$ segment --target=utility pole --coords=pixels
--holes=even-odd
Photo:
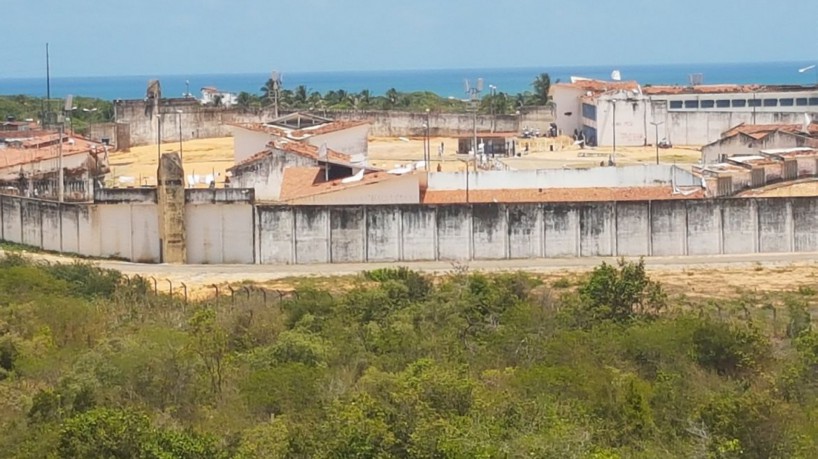
[[[59,119],[59,137],[58,150],[59,148],[58,156],[58,200],[60,203],[64,202],[64,182],[63,149],[65,126],[65,121],[66,113],[72,113],[73,103],[73,95],[68,95],[65,100],[65,104],[62,111],[61,119]]]
[[[64,121],[63,119],[60,123],[59,137],[58,148],[59,150],[58,155],[58,202],[64,202],[64,176],[63,161]]]
[[[51,97],[50,88],[50,67],[49,46],[46,42],[46,59],[47,69],[46,67],[47,73],[47,94],[46,98],[47,110],[47,117],[50,117],[50,101]]]
[[[431,160],[430,130],[430,110],[428,107],[426,110],[426,119],[425,128],[426,126],[424,144],[425,158],[424,156],[425,165],[427,172],[429,169],[429,163]]]
[[[611,102],[613,109],[613,159],[614,166],[616,163],[616,100],[612,98]]]
[[[162,114],[157,114],[157,167],[160,168],[161,166],[161,148],[162,126]],[[157,168],[157,187],[159,184],[159,172]]]

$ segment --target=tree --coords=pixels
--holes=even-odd
[[[273,104],[275,102],[276,92],[281,88],[278,88],[278,82],[277,82],[271,78],[260,88],[262,100],[269,104]]]
[[[214,310],[204,307],[195,312],[189,323],[193,340],[192,349],[200,358],[208,373],[213,394],[221,394],[225,364],[228,354],[228,335],[219,325],[216,320],[216,314]]]
[[[387,104],[385,108],[394,108],[398,103],[401,96],[399,92],[395,88],[391,88],[386,91],[385,95]]]
[[[624,322],[630,320],[639,314],[646,314],[658,312],[664,305],[666,297],[659,284],[650,280],[645,271],[644,260],[634,263],[619,259],[618,268],[605,263],[594,269],[590,277],[579,289],[582,304],[595,320],[611,320],[617,322]]]
[[[238,94],[237,100],[237,104],[239,107],[247,109],[251,106],[253,99],[252,95],[244,91],[243,91]]]
[[[302,107],[306,106],[308,102],[308,91],[305,85],[300,85],[295,88],[294,94],[294,102],[297,106]]]
[[[542,73],[536,77],[532,84],[535,94],[536,98],[536,102],[540,105],[547,105],[550,100],[550,96],[549,94],[551,85],[551,81],[550,77],[548,73]]]

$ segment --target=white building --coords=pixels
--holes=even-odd
[[[642,86],[632,81],[604,81],[572,78],[572,82],[552,85],[552,96],[556,106],[556,120],[558,128],[563,134],[571,136],[575,131],[583,136],[588,145],[610,146],[614,145],[629,146],[647,145],[663,139],[678,145],[704,145],[719,139],[723,132],[739,124],[799,124],[807,112],[814,120],[818,111],[818,87],[771,85]]]
[[[221,91],[214,87],[205,87],[200,90],[202,95],[201,102],[204,105],[217,105],[228,108],[236,104],[237,104],[237,95],[234,93]]]

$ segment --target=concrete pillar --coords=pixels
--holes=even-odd
[[[184,174],[179,153],[162,154],[157,174],[158,179],[157,196],[159,223],[160,245],[160,262],[182,264],[186,262],[185,219],[185,199]]]

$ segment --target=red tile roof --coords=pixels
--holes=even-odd
[[[357,187],[370,185],[401,177],[381,171],[364,173],[362,180],[347,183],[343,183],[344,178],[328,181],[323,181],[323,168],[317,167],[291,167],[284,170],[280,196],[280,201],[290,201],[301,198]]]
[[[756,125],[740,124],[721,134],[723,138],[732,137],[740,133],[747,135],[759,140],[774,132],[778,131],[796,134],[803,133],[803,124],[774,124]],[[818,123],[811,123],[808,127],[808,134],[813,136],[818,135]]]
[[[813,88],[794,85],[769,85],[747,84],[743,85],[733,84],[720,84],[716,85],[702,85],[690,86],[668,85],[662,85],[646,86],[642,88],[645,95],[664,95],[687,94],[722,94],[737,93],[768,92],[787,92],[808,90]]]
[[[663,187],[635,187],[613,188],[554,188],[534,189],[468,190],[468,202],[475,203],[493,203],[569,202],[633,201],[655,200],[699,199],[705,197],[705,190],[700,188],[687,189],[683,193],[674,193],[671,186]],[[421,201],[425,204],[435,204],[462,203],[466,202],[467,192],[463,190],[427,190],[422,194]]]
[[[273,154],[274,150],[295,154],[319,161],[318,157],[319,147],[300,142],[287,141],[273,142],[268,143],[268,149],[255,154],[233,166],[228,170],[240,167],[257,161]],[[327,161],[335,163],[339,163],[344,165],[351,164],[351,156],[329,149],[327,149]]]
[[[608,81],[587,79],[589,80],[578,79],[578,80],[568,83],[558,83],[553,86],[558,87],[571,87],[598,94],[613,90],[635,90],[639,88],[639,84],[635,81]]]
[[[47,147],[37,148],[6,148],[0,149],[0,168],[25,164],[58,157],[59,153],[59,145],[55,144]],[[71,145],[67,142],[63,143],[62,150],[63,156],[69,156],[79,154],[85,154],[95,151],[100,152],[104,152],[104,146],[86,139],[74,137],[74,144]]]

